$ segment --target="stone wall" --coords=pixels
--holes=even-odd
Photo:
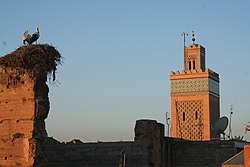
[[[135,131],[135,141],[140,141],[146,143],[149,147],[150,166],[155,167],[161,167],[165,166],[165,160],[164,156],[165,152],[164,133],[164,125],[154,120],[137,120],[136,123],[134,131]]]
[[[122,151],[124,151],[125,157],[125,161],[126,167],[149,167],[148,145],[144,143],[140,142],[107,142],[87,143],[83,143],[78,140],[74,140],[68,143],[61,143],[52,138],[47,138],[44,146],[47,159],[46,167],[73,167],[71,166],[80,167],[119,167],[119,165],[122,160]]]
[[[153,167],[202,167],[220,167],[222,163],[242,149],[236,145],[244,145],[244,142],[236,144],[236,141],[222,141],[218,140],[204,141],[190,141],[182,139],[174,138],[164,137],[164,125],[154,120],[137,120],[135,127],[135,141],[140,141],[146,143],[149,147],[149,152],[150,166]]]
[[[49,110],[48,89],[46,82],[47,75],[41,75],[37,78],[31,79],[23,69],[21,73],[16,67],[15,69],[9,68],[4,68],[0,67],[0,166],[39,166],[44,164],[44,155],[42,147],[42,142],[47,136],[44,120],[47,116]]]
[[[190,167],[220,167],[222,163],[234,155],[239,151],[236,146],[234,141],[222,141],[218,140],[212,141],[189,141],[167,138],[165,139],[166,145],[167,154],[166,160],[167,158],[168,163],[167,167],[181,167],[185,166]]]
[[[135,142],[109,142],[83,143],[78,140],[74,140],[68,143],[61,143],[52,138],[47,138],[44,147],[45,155],[46,153],[47,162],[46,166],[51,167],[68,167],[73,166],[90,167],[118,167],[121,161],[121,152],[125,151],[125,162],[127,167],[184,167],[182,166],[191,167],[220,167],[222,163],[242,149],[238,147],[235,141],[222,141],[218,140],[208,141],[189,141],[181,139],[164,137],[164,126],[160,123],[154,120],[137,120],[135,127]],[[245,144],[240,142],[240,146]]]

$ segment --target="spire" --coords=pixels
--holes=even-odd
[[[194,45],[195,43],[194,44],[195,41],[195,35],[193,30],[192,32],[192,40]]]

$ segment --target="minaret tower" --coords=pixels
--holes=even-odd
[[[215,133],[213,129],[217,120],[219,119],[220,115],[220,108],[219,79],[219,75],[213,71],[206,67],[205,60],[205,48],[199,44],[195,44],[194,31],[192,35],[193,44],[186,47],[184,41],[184,70],[180,73],[179,71],[175,72],[170,72],[171,88],[171,99],[172,131],[172,137],[182,138],[188,140],[209,140],[219,138],[219,135]]]

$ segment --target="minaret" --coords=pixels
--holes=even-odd
[[[175,72],[170,72],[171,88],[171,99],[172,131],[172,137],[181,138],[189,140],[210,140],[215,138],[219,138],[219,135],[214,132],[213,129],[217,120],[219,119],[220,115],[220,104],[219,100],[220,96],[219,91],[219,75],[213,71],[206,67],[205,60],[205,48],[199,44],[195,44],[194,32],[192,39],[193,43],[187,47],[184,44],[184,70],[180,73],[179,71]]]

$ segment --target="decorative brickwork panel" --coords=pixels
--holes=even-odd
[[[186,55],[186,59],[189,60],[196,60],[197,54],[198,53],[189,53]]]
[[[176,122],[177,126],[177,136],[178,136],[184,139],[191,140],[202,140],[204,135],[204,131],[203,128],[204,124],[203,107],[203,101],[201,100],[195,100],[193,101],[180,101],[176,102],[176,112],[177,118]]]
[[[208,90],[209,86],[208,88],[208,78],[197,78],[195,79],[191,79],[175,80],[171,80],[171,93],[190,92],[199,91],[201,91]]]

